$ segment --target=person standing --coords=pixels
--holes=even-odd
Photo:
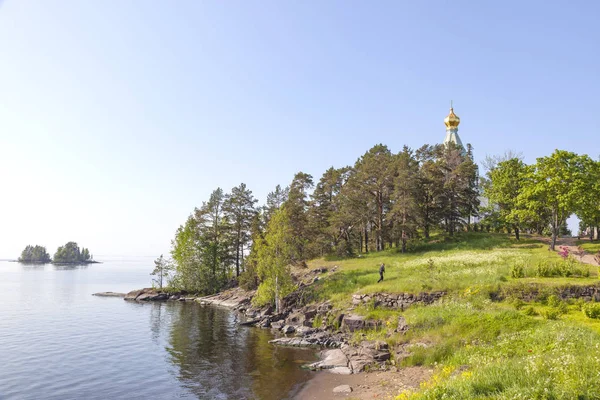
[[[385,268],[385,264],[383,263],[382,263],[379,268],[380,279],[376,282],[378,283],[382,281],[383,281],[384,277]]]

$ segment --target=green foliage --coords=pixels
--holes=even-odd
[[[525,269],[523,264],[519,263],[516,263],[512,265],[510,272],[510,276],[513,278],[521,278],[525,277]]]
[[[239,286],[246,290],[254,290],[258,288],[259,281],[258,280],[258,276],[256,271],[256,267],[254,263],[248,263],[245,270],[241,273],[238,280]]]
[[[255,205],[257,201],[253,196],[252,191],[249,190],[243,182],[239,186],[232,189],[231,193],[226,195],[223,204],[223,217],[226,222],[225,230],[225,234],[231,246],[231,250],[235,263],[236,276],[240,277],[240,271],[243,266],[244,256],[244,250],[250,241],[251,235],[252,223],[257,212]]]
[[[600,303],[588,303],[583,305],[582,306],[582,310],[585,316],[592,319],[600,319]]]
[[[535,308],[531,306],[524,308],[524,314],[528,316],[534,316],[538,315],[538,313],[535,309]]]
[[[34,246],[28,245],[22,252],[20,257],[19,257],[18,261],[24,263],[49,263],[51,260],[50,256],[47,252],[45,246],[37,246],[39,245]]]
[[[257,272],[260,282],[258,289],[253,301],[257,305],[273,304],[277,305],[278,301],[293,291],[294,287],[289,270],[289,266],[297,250],[293,245],[294,241],[294,232],[291,224],[288,208],[284,205],[278,210],[274,214],[268,224],[264,239],[260,239],[255,243],[257,256],[256,260],[257,264]]]
[[[171,279],[170,274],[173,269],[172,261],[164,259],[163,255],[162,255],[154,261],[155,267],[153,271],[149,274],[157,277],[153,281],[153,286],[155,282],[159,289],[163,289],[163,285],[167,283]]]
[[[519,298],[517,298],[512,301],[512,303],[513,305],[516,310],[520,310],[521,308],[525,306],[526,303],[521,299]]]
[[[547,305],[551,307],[558,307],[561,302],[561,301],[557,296],[553,294],[548,297],[546,301]]]
[[[505,226],[510,226],[514,228],[517,238],[519,238],[519,229],[524,218],[522,205],[517,202],[518,196],[521,195],[525,181],[525,177],[527,169],[524,163],[518,158],[512,158],[499,163],[490,170],[488,174],[489,179],[488,184],[484,185],[484,193],[488,198],[492,207],[496,207],[498,221]]]
[[[549,308],[542,311],[541,314],[544,319],[550,320],[554,320],[558,319],[560,314],[559,310],[553,308]]]
[[[204,294],[210,294],[218,292],[225,284],[230,276],[234,258],[231,251],[231,238],[228,234],[228,222],[225,217],[223,209],[225,197],[222,190],[219,188],[212,193],[208,202],[204,202],[201,208],[195,209],[193,214],[189,216],[185,224],[180,226],[172,243],[172,256],[175,266],[175,276],[170,284],[184,290]]]
[[[81,263],[88,262],[92,258],[87,248],[80,249],[76,242],[69,242],[63,246],[59,247],[53,257],[53,263]]]

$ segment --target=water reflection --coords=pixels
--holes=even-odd
[[[295,360],[314,360],[314,350],[283,348],[273,346],[267,342],[273,337],[269,332],[261,329],[241,327],[236,324],[236,315],[226,310],[209,306],[204,307],[196,304],[164,304],[172,318],[167,351],[170,355],[170,361],[178,368],[177,377],[187,389],[201,399],[284,399],[298,382],[306,381],[311,373],[301,369]],[[162,325],[158,323],[155,334],[160,335]],[[153,312],[160,317],[161,307]]]

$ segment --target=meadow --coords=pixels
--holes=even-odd
[[[588,286],[598,284],[598,267],[580,263],[572,257],[565,258],[547,250],[547,245],[528,237],[518,241],[502,235],[471,233],[455,238],[435,238],[415,244],[410,253],[401,254],[393,250],[345,260],[313,260],[308,267],[338,266],[338,271],[329,278],[317,283],[317,297],[330,300],[341,309],[351,308],[351,295],[355,293],[444,291],[448,293],[441,301],[429,306],[412,306],[404,311],[382,309],[369,304],[355,308],[353,312],[384,321],[381,329],[354,333],[356,341],[367,339],[384,340],[397,350],[391,362],[400,367],[418,365],[433,367],[437,373],[417,391],[401,393],[397,399],[587,399],[600,398],[600,303],[588,303],[580,299],[561,300],[558,289],[576,285]],[[411,327],[407,334],[394,333],[400,314]],[[386,263],[385,281],[379,283],[378,265]],[[535,296],[529,301],[522,301],[523,293],[535,288]]]

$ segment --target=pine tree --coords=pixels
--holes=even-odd
[[[391,212],[394,223],[394,227],[399,233],[399,240],[401,243],[401,252],[406,252],[408,238],[416,234],[418,217],[417,196],[418,172],[418,165],[412,151],[405,146],[402,152],[398,154],[396,162],[397,164],[397,174],[394,181],[394,190],[392,194],[392,202],[393,204]]]
[[[299,171],[294,177],[289,189],[288,198],[285,202],[282,207],[286,207],[290,225],[293,234],[292,236],[294,252],[293,261],[296,263],[302,263],[312,255],[306,253],[306,249],[309,239],[309,231],[307,211],[309,206],[308,196],[308,192],[314,185],[311,175]]]
[[[235,258],[236,277],[240,276],[240,266],[243,262],[244,256],[244,251],[250,239],[250,232],[253,219],[257,212],[255,208],[256,200],[253,196],[251,191],[247,189],[245,184],[241,183],[238,187],[234,187],[231,193],[226,196],[223,206],[224,214],[230,225],[232,237],[233,251]]]
[[[360,196],[365,203],[367,209],[374,209],[375,218],[368,222],[366,228],[371,223],[375,230],[375,246],[378,251],[383,250],[384,244],[385,215],[389,208],[390,195],[393,189],[393,183],[395,172],[395,167],[392,154],[386,145],[378,144],[365,153],[356,163],[354,168],[355,172],[353,179],[354,186],[359,192],[355,194]],[[365,237],[367,232],[365,228]]]

